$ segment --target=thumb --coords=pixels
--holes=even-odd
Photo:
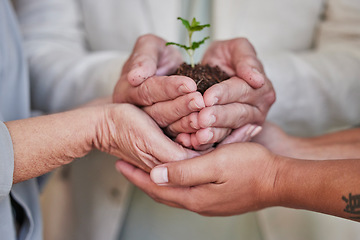
[[[176,162],[173,162],[162,165],[157,166],[153,168],[150,174],[151,180],[155,183],[159,185],[168,185],[186,187],[199,185],[209,183],[216,182],[218,179],[219,173],[218,169],[212,164],[211,157],[212,153],[191,159],[184,160]]]
[[[136,42],[131,56],[130,57],[130,62],[127,63],[126,72],[128,72],[128,79],[129,83],[133,86],[137,86],[141,84],[145,80],[150,77],[156,74],[159,58],[162,52],[165,51],[165,40],[161,38],[151,34],[147,34],[142,36],[138,38]]]

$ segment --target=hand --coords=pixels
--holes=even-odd
[[[145,112],[149,114],[161,127],[165,127],[187,115],[194,111],[198,111],[204,107],[203,99],[200,93],[196,91],[196,84],[192,79],[182,76],[161,76],[173,73],[182,61],[181,55],[176,49],[171,46],[166,46],[164,40],[151,34],[140,37],[137,41],[132,53],[122,70],[121,76],[115,87],[112,100],[116,103],[131,103],[143,107]]]
[[[253,138],[253,141],[258,143],[264,146],[274,153],[294,157],[295,155],[291,153],[297,151],[295,150],[304,145],[300,143],[300,139],[298,139],[285,133],[281,128],[274,124],[266,121],[263,125],[263,130],[257,136]]]
[[[214,85],[207,90],[204,94],[204,102],[206,107],[199,112],[197,124],[201,130],[197,131],[195,136],[183,134],[178,136],[177,141],[189,144],[193,146],[197,149],[201,148],[201,145],[218,142],[224,140],[224,143],[247,141],[261,130],[258,126],[264,122],[269,109],[275,100],[275,92],[271,83],[266,76],[262,65],[256,55],[254,48],[246,39],[240,38],[230,40],[214,42],[206,52],[201,63],[213,66],[217,65],[231,77],[230,79]],[[192,131],[190,129],[184,129],[184,133]],[[183,123],[189,121],[188,119],[182,119]],[[239,129],[235,132],[231,130]],[[228,138],[225,137],[232,133]],[[184,123],[180,125],[186,126]]]
[[[213,216],[218,215],[232,215],[244,213],[264,208],[274,203],[275,198],[272,192],[276,179],[276,174],[278,170],[278,162],[276,156],[260,145],[253,143],[239,143],[235,144],[230,144],[219,147],[208,153],[196,158],[177,162],[169,163],[156,167],[151,172],[151,177],[146,173],[132,166],[121,161],[117,162],[116,166],[119,171],[132,182],[157,201],[171,206],[183,208],[205,215]]]
[[[150,169],[159,164],[174,161],[186,159],[200,154],[184,148],[167,137],[158,126],[146,113],[134,106],[129,104],[113,104],[106,108],[100,123],[97,127],[96,139],[92,143],[100,150],[121,158],[126,161],[146,171],[150,171]]]

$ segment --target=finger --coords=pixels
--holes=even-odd
[[[220,83],[214,85],[207,89],[203,95],[205,104],[207,106],[212,106],[216,104],[225,104],[234,102],[251,103],[255,103],[260,96],[262,91],[257,91],[253,89],[243,80],[237,77],[233,77]]]
[[[216,105],[211,107],[205,108],[199,112],[198,121],[200,128],[216,127],[217,128],[227,128],[236,129],[248,123],[256,123],[259,125],[263,123],[265,117],[262,113],[257,107],[245,104],[239,103],[230,103],[232,104],[220,105]],[[209,119],[214,119],[210,122]]]
[[[207,145],[222,141],[223,139],[231,133],[232,129],[230,128],[205,128],[197,131],[195,135],[196,135],[197,142],[196,147],[195,149],[199,150],[199,149],[198,145],[202,145],[207,144]]]
[[[242,127],[239,128],[232,131],[230,135],[226,137],[223,141],[222,141],[217,145],[219,146],[231,143],[242,142],[244,142],[249,141],[259,133],[262,129],[262,127],[260,126],[255,125],[251,124],[247,124]]]
[[[165,50],[162,55],[158,63],[158,68],[156,72],[156,75],[173,75],[173,74],[180,65],[184,61],[180,52],[173,46],[166,46]]]
[[[200,154],[194,151],[183,147],[169,138],[164,135],[164,134],[159,135],[161,134],[156,135],[152,136],[153,143],[148,148],[149,154],[150,156],[154,156],[158,161],[163,163],[182,160],[194,157],[199,155]]]
[[[142,83],[146,79],[155,75],[158,67],[159,61],[164,52],[168,52],[172,49],[166,48],[166,41],[163,39],[151,34],[147,34],[142,36],[138,38],[136,42],[129,60],[125,65],[123,69],[123,72],[127,73],[127,79],[129,83],[133,86],[137,86]]]
[[[203,152],[208,150],[213,147],[213,144],[212,143],[206,144],[201,144],[198,140],[196,136],[196,133],[192,133],[190,136],[191,144],[191,148],[195,149],[198,152]]]
[[[185,133],[181,133],[176,136],[175,141],[176,142],[180,144],[185,147],[190,148],[192,147],[191,142],[191,134]]]
[[[247,39],[243,38],[238,38],[233,40],[229,46],[230,54],[231,52],[231,62],[234,67],[236,71],[236,75],[245,80],[248,84],[254,88],[258,88],[264,85],[265,79],[263,72],[263,67],[261,63],[258,59],[256,55],[256,51],[252,45]]]
[[[145,107],[143,110],[157,122],[160,127],[166,127],[180,119],[186,116],[195,111],[201,110],[205,105],[201,93],[196,91],[197,92],[190,93],[179,97],[171,101],[165,101],[156,103],[151,106]]]
[[[198,124],[198,112],[192,112],[192,113],[184,117],[168,126],[165,130],[168,135],[172,136],[176,136],[180,133],[191,133],[196,132],[196,130],[200,129],[199,125]]]
[[[217,65],[231,76],[236,75],[244,79],[248,84],[254,88],[258,88],[265,84],[265,80],[264,71],[263,67],[261,63],[258,59],[256,55],[256,51],[252,45],[247,39],[243,38],[230,39],[232,40],[214,42],[209,48],[209,50],[204,54],[203,63],[207,63],[213,66]]]
[[[152,169],[150,176],[152,181],[157,184],[163,184],[174,185],[178,186],[185,187],[195,186],[203,184],[217,182],[219,178],[219,172],[217,167],[213,163],[213,152],[203,155],[200,157],[195,158],[177,162],[170,163],[163,165],[158,166]]]
[[[120,102],[126,102],[142,106],[149,106],[157,102],[166,101],[171,100],[188,93],[196,91],[196,86],[195,82],[191,79],[187,77],[181,76],[154,76],[149,78],[139,86],[134,88],[127,88],[127,94],[119,95]],[[122,82],[121,84],[127,84]]]
[[[156,185],[150,178],[149,174],[134,166],[124,161],[118,160],[115,164],[116,170],[122,174],[126,178],[131,182],[142,190],[151,197],[158,202],[165,204],[172,207],[183,208],[185,207],[177,202],[168,200],[168,199],[172,199],[179,200],[183,198],[184,194],[188,189],[184,188],[185,189],[177,188],[169,188]],[[182,200],[185,202],[187,201]]]
[[[262,87],[265,83],[265,74],[264,74],[262,65],[256,57],[257,56],[246,56],[240,61],[236,64],[236,75],[242,79],[244,79],[250,86],[254,88],[258,88]]]

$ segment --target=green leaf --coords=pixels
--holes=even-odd
[[[193,27],[197,26],[201,23],[197,21],[196,20],[195,16],[192,20],[192,22],[190,26]]]
[[[185,45],[180,44],[173,42],[168,42],[167,41],[166,46],[171,45],[175,45],[184,49],[187,50],[191,49],[192,48]]]
[[[184,49],[188,54],[190,58],[191,66],[194,66],[193,57],[194,50],[200,47],[200,45],[204,44],[205,40],[209,39],[209,37],[205,37],[203,40],[196,42],[192,42],[192,36],[193,32],[202,30],[206,27],[210,27],[210,24],[208,24],[200,25],[200,22],[196,21],[196,18],[193,18],[191,24],[190,24],[188,20],[178,17],[177,19],[182,21],[182,23],[185,27],[186,28],[188,33],[189,45],[191,45],[192,46],[188,46],[181,44],[173,42],[168,42],[167,41],[166,46],[170,45],[174,45]]]
[[[200,47],[200,45],[204,44],[205,41],[211,37],[206,37],[202,40],[197,42],[193,42],[191,47],[189,48],[193,50],[194,50]]]
[[[196,21],[196,17],[195,19],[194,17],[191,23],[191,26],[188,20],[187,22],[187,20],[180,17],[177,18],[182,21],[182,23],[186,28],[188,31],[192,32],[196,31],[200,31],[206,27],[210,27],[210,24],[208,24],[200,25],[200,22]]]
[[[187,20],[180,17],[177,18],[177,19],[182,21],[182,24],[187,28],[185,29],[190,30],[190,25],[188,21]]]
[[[196,31],[200,31],[206,27],[210,27],[210,24],[208,24],[200,25],[200,22],[196,21],[196,20],[194,17],[190,26],[190,29],[189,30],[193,32]]]
[[[195,26],[190,28],[190,30],[194,32],[195,31],[200,31],[204,29],[206,27],[210,27],[210,24],[204,24],[206,25],[201,25]]]

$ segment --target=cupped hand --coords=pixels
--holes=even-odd
[[[233,76],[230,79],[214,85],[205,92],[203,98],[204,98],[205,108],[199,111],[197,123],[200,130],[196,132],[195,136],[183,134],[178,137],[178,141],[189,143],[196,149],[201,149],[203,145],[208,146],[212,143],[221,142],[226,143],[247,141],[261,130],[260,125],[264,122],[268,112],[275,100],[275,92],[269,79],[267,78],[262,65],[260,61],[257,57],[254,48],[248,40],[243,38],[238,38],[224,41],[216,41],[210,45],[203,58],[202,63],[214,66],[218,66],[230,76]],[[182,119],[182,123],[188,120]]]
[[[133,105],[127,104],[110,104],[106,109],[100,122],[97,127],[96,137],[93,144],[98,149],[118,157],[146,171],[148,171],[158,164],[190,158],[200,154],[185,148],[168,138],[159,127],[145,112]]]
[[[175,207],[184,208],[202,215],[215,216],[220,216],[240,214],[261,209],[269,206],[275,204],[276,197],[273,193],[273,188],[276,181],[276,175],[279,169],[279,162],[276,156],[260,145],[253,143],[238,143],[234,144],[230,144],[219,147],[209,153],[192,159],[176,162],[169,163],[156,167],[152,170],[150,175],[132,166],[121,161],[117,162],[117,169],[123,173],[129,180],[139,187],[151,197],[157,201]]]
[[[182,76],[165,76],[174,72],[177,67],[183,62],[181,55],[173,46],[166,46],[165,40],[154,35],[148,34],[138,38],[131,55],[124,66],[119,80],[114,89],[113,96],[114,103],[130,103],[144,108],[144,111],[148,113],[161,127],[165,127],[195,111],[198,111],[204,107],[202,95],[196,92],[196,84],[192,79]]]

